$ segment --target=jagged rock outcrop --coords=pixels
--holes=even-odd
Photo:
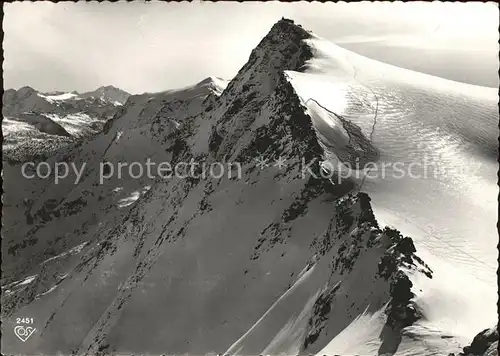
[[[224,93],[224,100],[220,100],[211,115],[216,123],[216,136],[224,137],[214,154],[217,158],[232,156],[231,148],[250,127],[255,122],[258,115],[264,113],[266,109],[262,107],[274,91],[279,82],[283,79],[283,70],[300,70],[312,55],[311,50],[302,40],[307,38],[311,35],[303,29],[285,21],[278,21],[269,32],[252,52],[247,62],[228,85]],[[271,101],[267,106],[272,105]]]
[[[498,344],[499,338],[498,325],[495,327],[483,330],[475,336],[470,345],[463,348],[463,352],[458,353],[457,356],[498,356],[499,352]],[[455,354],[451,354],[447,356],[455,356]]]

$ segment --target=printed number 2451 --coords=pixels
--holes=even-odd
[[[34,319],[32,318],[17,318],[16,321],[17,324],[34,324]]]

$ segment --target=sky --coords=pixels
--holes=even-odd
[[[473,84],[496,87],[498,83],[498,7],[493,3],[386,3],[382,2],[340,3],[264,3],[198,2],[190,3],[146,2],[111,2],[18,2],[4,4],[4,79],[4,88],[18,88],[28,85],[40,91],[89,91],[103,85],[114,85],[134,94],[159,91],[187,86],[198,82],[209,76],[231,79],[248,59],[251,51],[283,15],[318,35],[366,56],[403,67]]]

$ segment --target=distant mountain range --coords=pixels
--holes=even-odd
[[[18,90],[10,89],[4,92],[2,109],[3,117],[2,126],[4,134],[4,154],[8,159],[23,160],[28,156],[46,154],[75,140],[93,135],[102,130],[104,123],[113,116],[126,101],[130,95],[123,90],[110,86],[101,87],[93,91],[80,94],[76,92],[59,92],[43,93],[27,86]],[[39,144],[46,141],[47,145]]]

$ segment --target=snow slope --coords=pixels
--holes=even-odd
[[[376,163],[379,170],[373,169],[361,188],[372,197],[377,218],[413,237],[418,250],[430,255],[424,259],[430,264],[442,266],[442,270],[436,270],[436,278],[442,279],[444,291],[436,291],[456,300],[455,306],[435,312],[439,328],[448,327],[448,332],[470,337],[476,334],[482,323],[494,324],[497,297],[495,286],[498,235],[496,229],[498,188],[496,184],[498,141],[498,95],[495,89],[459,83],[403,69],[368,59],[346,50],[314,35],[308,42],[313,49],[314,55],[307,63],[307,70],[302,73],[288,72],[292,84],[303,101],[308,103],[313,122],[335,122],[337,115],[359,126],[364,134],[379,153],[379,158],[370,161]],[[464,280],[478,292],[473,294],[463,293]],[[435,293],[422,295],[422,303],[437,298]],[[324,125],[318,130],[331,138],[332,130]],[[406,170],[404,175],[393,170],[398,161]],[[353,172],[354,180],[361,184],[364,174]],[[330,152],[334,161],[338,159],[334,147]],[[383,172],[383,164],[388,168]],[[463,315],[456,313],[457,308]]]

